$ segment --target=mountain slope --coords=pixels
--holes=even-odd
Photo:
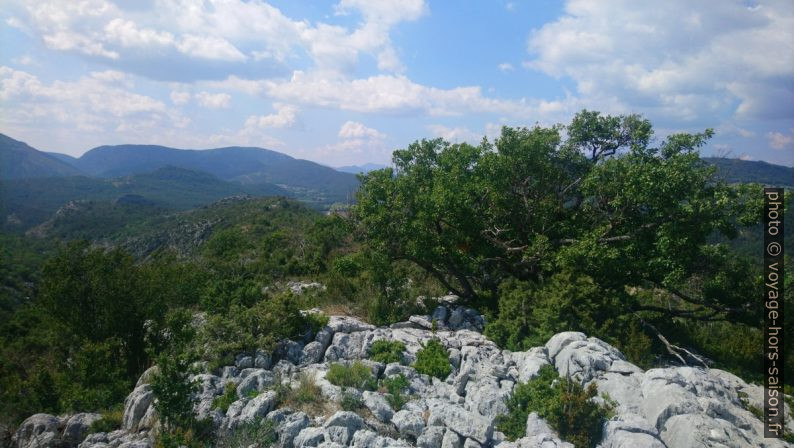
[[[354,165],[337,167],[336,170],[338,171],[355,174],[363,173],[365,174],[369,172],[387,167],[387,165],[383,165],[374,163],[366,163],[362,165]]]
[[[202,206],[230,196],[244,195],[265,196],[291,196],[290,192],[272,184],[243,185],[221,180],[210,174],[167,166],[153,172],[111,179],[96,179],[83,176],[57,177],[38,179],[13,179],[0,181],[0,227],[10,230],[24,230],[43,222],[64,205],[72,201],[113,201],[120,197],[133,195],[140,196],[143,201],[163,208],[183,210]]]
[[[82,174],[80,170],[58,158],[37,150],[22,142],[0,133],[0,179],[38,178],[56,176],[70,176]]]
[[[702,159],[706,162],[717,167],[718,171],[718,175],[730,183],[746,183],[753,182],[763,184],[767,186],[790,187],[794,187],[794,168],[778,165],[776,165],[761,161],[747,161],[738,159],[722,158],[713,158],[710,157]]]
[[[87,152],[75,162],[75,166],[88,174],[100,177],[117,177],[148,172],[168,165],[210,173],[224,180],[250,184],[265,182],[279,185],[291,191],[299,198],[313,202],[328,203],[347,200],[359,185],[354,175],[343,173],[313,162],[293,158],[284,154],[262,148],[244,147],[230,147],[205,150],[187,150],[151,145],[119,145],[98,147]]]

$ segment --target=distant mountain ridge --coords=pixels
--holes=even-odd
[[[336,170],[338,171],[356,174],[362,173],[365,174],[372,171],[389,167],[385,165],[373,163],[366,163],[361,165],[354,165],[337,167]]]
[[[718,171],[718,175],[723,178],[726,182],[733,183],[746,183],[753,182],[763,184],[767,186],[788,187],[794,187],[794,167],[789,167],[776,165],[761,161],[749,161],[732,158],[726,158],[706,157],[702,159],[712,165],[716,166]]]
[[[15,140],[3,134],[0,134],[0,179],[39,178],[57,176],[70,176],[82,174],[80,170],[58,157],[39,151],[23,142]]]

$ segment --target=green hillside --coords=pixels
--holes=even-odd
[[[788,187],[794,187],[794,168],[776,165],[761,161],[747,161],[739,159],[719,158],[708,157],[702,159],[708,163],[716,166],[718,170],[718,175],[730,183],[759,183],[767,186]]]
[[[111,202],[125,195],[138,195],[160,207],[181,210],[190,209],[211,203],[226,197],[240,195],[267,196],[292,196],[290,192],[271,184],[242,185],[237,183],[223,181],[209,174],[173,167],[164,167],[153,172],[112,179],[96,179],[83,176],[57,177],[38,179],[16,179],[0,181],[0,214],[3,228],[12,231],[26,230],[43,222],[63,206],[72,201],[100,201]]]
[[[0,179],[40,178],[54,176],[72,176],[81,174],[80,170],[61,159],[37,150],[22,142],[13,139],[0,133]]]

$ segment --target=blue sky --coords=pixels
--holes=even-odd
[[[484,135],[494,139],[502,126],[566,123],[583,107],[613,114],[639,113],[652,120],[659,140],[672,132],[694,132],[713,127],[717,135],[703,152],[794,166],[794,3],[787,1],[711,1],[671,0],[664,2],[608,1],[504,1],[344,0],[328,2],[237,0],[113,0],[9,1],[0,6],[0,131],[41,149],[77,155],[102,144],[143,143],[189,148],[206,148],[235,145],[260,146],[334,166],[368,162],[389,163],[391,152],[417,139],[441,136],[452,141],[479,142]]]

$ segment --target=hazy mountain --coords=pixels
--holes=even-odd
[[[73,166],[77,162],[77,158],[73,156],[61,153],[55,152],[53,152],[41,151],[48,155]]]
[[[366,163],[362,165],[354,165],[337,167],[336,170],[338,171],[355,174],[364,173],[388,167],[384,165],[372,163]]]
[[[144,173],[169,165],[209,173],[221,179],[248,184],[265,182],[278,185],[293,192],[297,197],[311,202],[326,203],[348,200],[358,185],[357,179],[349,173],[342,173],[314,162],[292,158],[284,154],[262,148],[246,147],[230,147],[205,150],[186,150],[150,145],[119,145],[115,146],[103,146],[90,150],[73,163],[76,167],[88,174],[100,177],[113,177]]]
[[[49,154],[36,150],[25,143],[11,138],[0,133],[0,179],[37,178],[55,176],[68,176],[82,174],[77,168]]]
[[[50,218],[52,214],[71,201],[115,201],[120,198],[122,203],[147,204],[163,208],[183,210],[202,206],[230,196],[244,195],[263,196],[293,196],[290,192],[276,185],[263,183],[248,185],[224,181],[210,174],[167,166],[152,172],[110,179],[100,179],[83,176],[57,177],[34,179],[16,179],[0,181],[0,226],[9,230],[25,230]]]
[[[729,183],[750,182],[760,183],[769,186],[790,187],[794,187],[794,168],[778,165],[776,165],[761,161],[747,161],[739,159],[727,158],[714,158],[711,157],[702,159],[711,164],[717,166],[719,175]]]

